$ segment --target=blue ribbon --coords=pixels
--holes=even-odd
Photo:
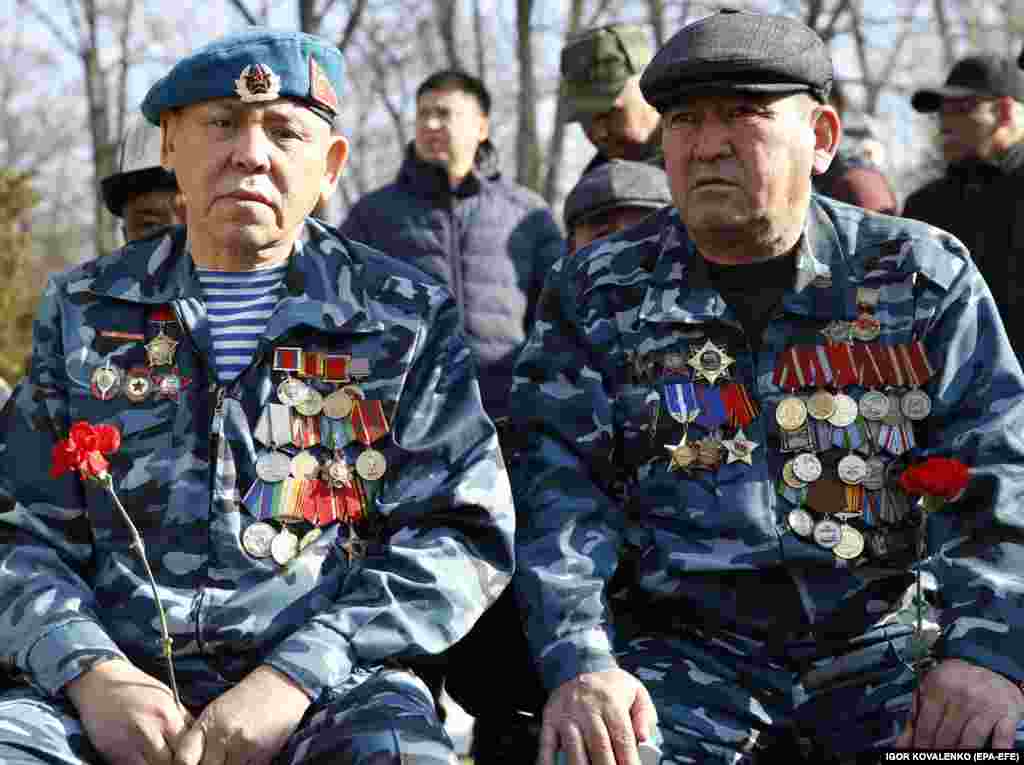
[[[717,387],[700,386],[696,387],[696,396],[700,412],[695,421],[699,425],[709,430],[715,430],[728,421],[728,415],[720,391]]]

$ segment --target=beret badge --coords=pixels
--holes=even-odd
[[[280,98],[281,79],[268,67],[262,64],[250,64],[245,67],[235,82],[237,94],[244,103],[275,100]]]

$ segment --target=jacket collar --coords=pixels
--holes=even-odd
[[[639,315],[643,321],[697,324],[721,319],[728,309],[725,301],[712,285],[706,262],[698,253],[675,209],[670,209],[667,225],[663,226],[658,255]],[[864,275],[844,255],[834,225],[817,202],[813,200],[798,245],[796,272],[793,286],[784,294],[783,305],[787,312],[822,319],[852,319],[856,317],[856,290],[852,285]]]
[[[485,183],[497,181],[501,175],[497,150],[489,140],[484,140],[478,147],[471,172],[454,192],[450,189],[448,175],[441,167],[423,161],[416,155],[414,142],[410,141],[406,148],[405,156],[398,175],[398,182],[411,188],[420,193],[434,196],[454,193],[457,196],[470,196],[479,192]]]

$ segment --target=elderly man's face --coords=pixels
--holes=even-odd
[[[827,166],[835,147],[823,145],[838,140],[839,123],[833,108],[818,105],[807,95],[774,96],[734,93],[695,96],[663,117],[663,145],[673,198],[683,220],[702,249],[703,241],[712,245],[708,250],[750,245],[769,249],[793,244],[794,229],[800,229],[809,204],[812,168],[821,173]],[[824,128],[817,121],[824,110],[830,115]],[[765,258],[778,253],[764,250]]]
[[[1000,125],[997,99],[969,96],[961,98],[944,98],[939,112],[940,136],[944,157],[947,162],[953,163],[970,159],[987,159],[997,153],[1000,147],[996,141],[997,131]]]
[[[660,121],[659,113],[645,101],[639,87],[639,75],[628,81],[609,111],[580,116],[581,127],[592,144],[607,157],[639,161],[645,159],[650,153],[649,142]]]
[[[174,171],[185,197],[189,231],[209,238],[221,247],[249,252],[288,243],[298,234],[299,227],[321,199],[327,200],[334,191],[348,148],[342,137],[332,135],[329,124],[302,105],[283,99],[262,104],[245,104],[232,97],[198,103],[164,117],[163,163]]]
[[[130,197],[123,205],[122,213],[125,239],[129,242],[144,238],[164,227],[182,222],[178,217],[176,199],[180,193],[174,190],[160,189],[143,192]]]

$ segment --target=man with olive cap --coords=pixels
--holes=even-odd
[[[514,589],[548,697],[541,734],[541,765],[561,749],[568,765],[635,765],[646,741],[660,744],[666,762],[767,763],[788,745],[820,763],[882,747],[949,748],[1012,747],[1024,707],[1023,601],[1024,447],[1014,435],[1024,427],[1024,378],[985,283],[961,243],[922,223],[872,214],[812,193],[811,175],[826,170],[842,134],[839,118],[827,101],[833,67],[822,40],[800,21],[780,16],[723,11],[686,26],[657,53],[640,81],[644,97],[662,113],[663,147],[674,205],[559,262],[550,275],[532,336],[518,359],[511,408],[526,441],[514,487],[518,521]],[[927,515],[916,497],[931,493]]]
[[[420,656],[442,652],[464,635],[510,580],[513,518],[510,489],[493,425],[485,414],[451,294],[429,275],[347,239],[309,214],[334,191],[348,147],[335,128],[344,83],[341,52],[322,39],[298,33],[254,30],[213,42],[183,59],[146,94],[142,113],[162,130],[162,159],[187,197],[187,224],[51,279],[35,325],[32,372],[3,413],[0,484],[0,620],[5,638],[2,659],[23,681],[0,697],[0,760],[7,765],[35,763],[184,765],[454,762],[453,750],[426,685],[408,668]],[[120,508],[140,531],[149,566],[143,565]],[[110,475],[109,491],[85,479],[90,472]],[[172,643],[160,639],[164,620]]]

